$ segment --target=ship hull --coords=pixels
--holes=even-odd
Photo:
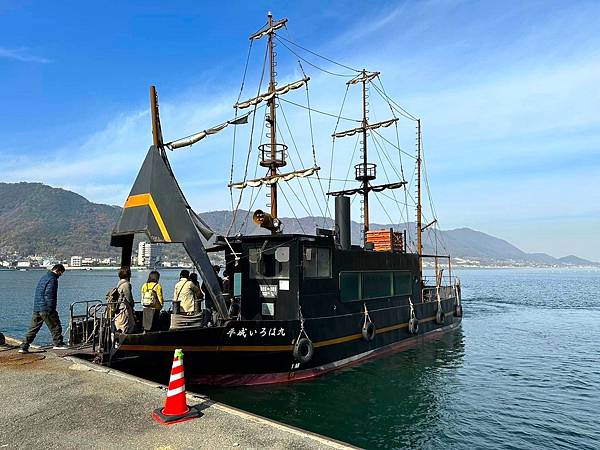
[[[441,301],[445,317],[443,322],[436,320],[437,302],[414,304],[415,313],[419,321],[418,333],[410,334],[408,324],[410,313],[409,306],[382,305],[367,312],[375,328],[374,336],[369,341],[362,333],[365,317],[364,313],[359,313],[304,319],[303,324],[299,320],[291,321],[264,320],[254,321],[232,321],[223,327],[163,331],[141,334],[117,335],[110,363],[114,365],[134,367],[137,372],[151,375],[157,379],[168,377],[174,350],[181,347],[184,353],[186,380],[190,384],[225,385],[229,386],[280,383],[310,379],[331,371],[408,348],[428,339],[433,339],[460,326],[461,320],[455,313],[456,300],[452,298]],[[301,338],[309,339],[313,348],[312,358],[302,363],[294,353],[294,344]]]

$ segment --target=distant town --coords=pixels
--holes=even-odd
[[[67,259],[55,257],[51,255],[34,255],[22,256],[15,253],[11,254],[0,254],[0,269],[26,270],[48,268],[57,263],[61,263],[68,269],[90,270],[94,269],[117,268],[120,264],[120,260],[115,257],[98,257],[83,255],[73,255]],[[163,245],[141,241],[133,252],[131,264],[135,267],[153,269],[190,268],[194,265],[186,255],[173,257],[163,254]],[[583,267],[597,267],[596,263],[579,262],[557,264],[547,263],[535,263],[530,261],[512,260],[501,260],[456,257],[451,260],[452,267],[463,268],[529,268],[533,267],[546,268]],[[224,265],[224,259],[221,255],[214,253],[209,256],[214,263]],[[427,258],[423,263],[424,267],[428,269],[435,267],[435,261]],[[445,265],[448,261],[443,257],[438,263]]]
[[[60,263],[64,265],[68,269],[115,268],[120,264],[120,260],[114,257],[107,257],[101,258],[83,255],[74,255],[67,259],[63,259],[48,255],[33,255],[23,256],[15,254],[0,255],[0,268],[21,270],[47,268],[55,264]],[[145,268],[170,268],[191,267],[192,263],[190,259],[186,257],[175,260],[171,260],[167,256],[163,255],[161,244],[155,244],[143,241],[138,244],[137,251],[133,250],[132,263],[135,266]]]

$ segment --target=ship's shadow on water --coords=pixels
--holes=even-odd
[[[436,423],[440,421],[447,427],[444,409],[451,396],[461,389],[459,379],[452,374],[462,365],[465,348],[463,331],[458,329],[434,341],[422,342],[409,350],[325,375],[309,381],[277,385],[231,388],[209,388],[201,386],[189,386],[190,390],[207,394],[215,400],[250,411],[366,448],[423,448],[436,439]]]

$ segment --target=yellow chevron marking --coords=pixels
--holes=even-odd
[[[125,203],[124,208],[129,208],[143,206],[148,206],[151,210],[165,241],[167,242],[171,242],[171,238],[167,230],[163,220],[160,214],[151,194],[149,192],[144,194],[130,195],[127,199]]]

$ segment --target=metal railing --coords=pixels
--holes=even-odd
[[[71,303],[69,310],[69,345],[72,347],[78,347],[91,346],[93,351],[97,353],[104,353],[110,350],[112,346],[112,334],[111,326],[119,307],[119,302],[103,302],[99,300],[84,300]],[[164,300],[163,305],[172,304],[175,309],[176,302],[172,300]],[[134,312],[136,312],[135,305],[141,305],[140,301],[134,303]]]
[[[438,288],[436,287],[427,287],[422,289],[422,297],[424,302],[433,301],[437,301],[439,296],[440,301],[448,299],[452,299],[456,296],[454,286],[442,286]]]
[[[101,304],[101,300],[88,300],[84,301],[77,301],[70,304],[69,311],[69,343],[71,346],[84,344],[88,342],[94,331],[94,322],[92,318],[93,313],[92,310],[95,306]],[[81,311],[82,305],[85,305],[85,310]]]

